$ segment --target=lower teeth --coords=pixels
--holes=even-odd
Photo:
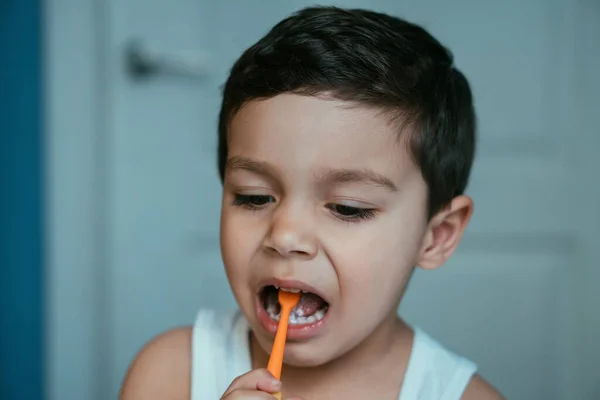
[[[289,322],[291,325],[298,324],[308,324],[313,323],[319,321],[323,319],[327,311],[327,307],[320,309],[312,315],[308,316],[302,316],[297,314],[295,310],[290,313]],[[280,313],[276,313],[276,308],[274,305],[270,305],[266,310],[269,317],[276,321],[280,321]]]

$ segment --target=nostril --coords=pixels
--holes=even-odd
[[[311,254],[309,252],[301,250],[295,250],[290,253],[295,253],[296,255],[306,257],[310,257]]]
[[[280,254],[278,250],[275,248],[271,246],[265,246],[265,250],[268,251],[266,252],[273,255]]]
[[[275,247],[269,246],[265,248],[266,252],[272,255],[276,255],[284,257],[290,257],[311,258],[313,256],[311,252],[303,250],[287,250]]]

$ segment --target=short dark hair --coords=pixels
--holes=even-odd
[[[261,39],[245,51],[233,66],[224,88],[222,105],[219,118],[218,165],[221,180],[224,180],[227,157],[227,131],[232,118],[248,101],[270,98],[283,93],[295,93],[307,95],[329,94],[336,98],[381,108],[400,122],[399,133],[410,127],[409,150],[414,162],[419,167],[428,186],[428,215],[432,216],[465,190],[474,158],[476,137],[476,120],[471,90],[465,76],[454,66],[452,53],[422,27],[402,19],[381,13],[359,9],[344,9],[336,7],[308,7],[295,13],[278,23]]]

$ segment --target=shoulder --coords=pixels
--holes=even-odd
[[[475,374],[472,378],[466,388],[460,400],[505,400],[505,398],[489,383],[483,378],[479,375]]]
[[[415,338],[412,358],[407,375],[412,377],[414,382],[420,382],[419,390],[423,391],[431,398],[437,398],[471,400],[505,400],[496,389],[477,373],[477,366],[474,362],[453,352],[421,330],[415,326]],[[444,388],[442,392],[436,392],[434,388]]]
[[[193,328],[190,326],[173,329],[159,335],[147,343],[136,356],[130,366],[123,383],[119,398],[123,400],[133,400],[142,399],[146,400],[159,399],[190,399],[191,352]]]

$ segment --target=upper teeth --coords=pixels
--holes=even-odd
[[[293,289],[285,288],[281,288],[281,290],[285,292],[298,293],[300,292],[300,289]]]

